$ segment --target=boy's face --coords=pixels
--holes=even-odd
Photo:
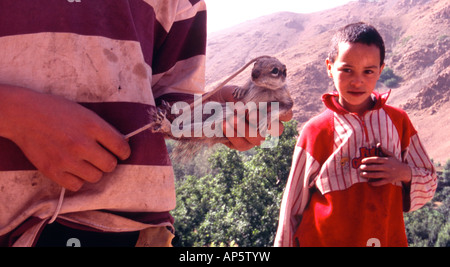
[[[380,49],[374,45],[368,45],[357,43],[340,43],[338,56],[333,64],[328,58],[326,62],[329,76],[333,79],[335,86],[339,93],[339,103],[348,111],[362,114],[373,106],[371,95],[382,72],[384,65],[380,66]]]

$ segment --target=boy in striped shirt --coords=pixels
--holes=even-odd
[[[159,102],[191,102],[196,94],[204,93],[205,83],[206,23],[206,3],[201,0],[148,0],[80,1],[55,0],[41,1],[1,0],[0,8],[0,246],[171,246],[174,218],[169,214],[176,204],[174,172],[162,134],[147,131],[126,140],[124,135],[146,125]],[[228,138],[228,147],[240,150],[247,150],[262,142],[264,137],[236,136]],[[219,91],[214,101],[233,102],[232,91],[229,87]]]
[[[304,126],[295,149],[291,172],[283,198],[275,246],[408,246],[402,213],[417,210],[432,199],[437,185],[437,178],[435,170],[417,134],[406,113],[399,109],[386,105],[389,94],[378,94],[374,89],[384,67],[385,48],[383,39],[374,27],[363,23],[354,23],[340,29],[334,36],[330,53],[326,61],[328,74],[333,79],[337,92],[325,94],[322,99],[327,109],[320,115],[312,119]]]

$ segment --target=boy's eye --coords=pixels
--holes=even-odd
[[[372,74],[375,72],[372,70],[367,70],[366,69],[365,74]]]
[[[339,71],[346,73],[350,73],[352,70],[348,68],[344,68]]]

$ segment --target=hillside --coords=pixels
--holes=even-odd
[[[386,65],[393,70],[396,75],[402,77],[398,87],[393,88],[389,104],[403,107],[409,114],[432,158],[443,163],[450,158],[450,139],[448,135],[450,128],[450,81],[450,2],[446,0],[360,0],[337,8],[310,14],[301,14],[285,12],[262,17],[210,35],[208,40],[207,63],[207,83],[209,88],[239,68],[252,58],[262,55],[272,55],[277,57],[288,66],[289,87],[295,102],[295,119],[300,122],[300,126],[310,118],[324,109],[319,97],[324,93],[333,90],[333,86],[326,73],[324,63],[330,38],[336,29],[353,22],[364,21],[376,26],[385,39],[387,50]],[[237,78],[231,83],[242,84],[251,75],[247,72]],[[389,90],[386,86],[380,83],[379,91]]]

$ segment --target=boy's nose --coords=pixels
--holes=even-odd
[[[363,79],[360,75],[356,75],[352,78],[351,83],[351,85],[355,87],[359,87],[363,85],[364,83]]]

